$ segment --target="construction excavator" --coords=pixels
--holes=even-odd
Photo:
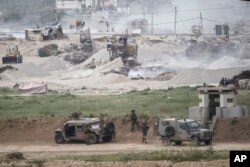
[[[2,57],[2,63],[5,64],[14,64],[21,63],[23,62],[23,58],[18,49],[18,46],[16,45],[9,45],[7,49],[6,50],[6,56]]]

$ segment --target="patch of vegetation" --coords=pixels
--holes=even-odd
[[[0,87],[0,95],[8,95],[18,93],[16,91],[10,88],[2,87]]]
[[[134,91],[118,95],[93,95],[79,96],[69,93],[49,93],[48,95],[38,96],[11,96],[7,94],[1,94],[1,92],[8,92],[8,89],[0,89],[0,102],[1,106],[0,111],[4,111],[1,116],[3,118],[17,118],[33,116],[48,116],[53,114],[55,116],[69,116],[73,112],[82,112],[82,116],[98,116],[102,114],[106,114],[112,117],[122,117],[130,113],[130,109],[135,109],[138,115],[146,119],[153,116],[164,117],[168,116],[171,117],[186,117],[187,111],[189,107],[198,105],[199,101],[197,91],[196,89],[188,87],[183,87],[179,88],[173,88],[169,90],[152,90]],[[238,100],[238,105],[244,105],[250,108],[250,94],[245,92],[243,93],[239,93]]]
[[[46,163],[47,160],[45,159],[31,159],[33,160],[29,160],[28,163],[31,164],[37,165],[38,167],[42,167],[44,163]]]
[[[204,151],[200,150],[193,150],[195,149],[176,151],[170,150],[158,151],[146,153],[124,153],[105,155],[84,156],[61,156],[56,158],[56,160],[78,160],[82,161],[99,162],[108,162],[129,161],[160,161],[167,160],[175,163],[177,162],[190,161],[194,161],[209,160],[207,161],[222,159],[228,159],[229,157],[229,152],[225,151],[215,151],[211,148],[209,149]]]

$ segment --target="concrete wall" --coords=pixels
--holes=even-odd
[[[236,102],[237,102],[235,94],[221,94],[220,97],[220,107],[234,107],[236,106]]]
[[[199,107],[208,107],[209,105],[209,95],[207,94],[199,94],[199,100],[200,98]]]

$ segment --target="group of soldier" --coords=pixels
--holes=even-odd
[[[135,110],[131,110],[130,118],[131,124],[131,131],[134,132],[135,125],[137,126],[138,130],[141,129],[142,133],[142,143],[148,144],[147,143],[147,135],[149,128],[149,126],[147,126],[147,123],[145,119],[142,124],[141,123],[141,127],[139,124],[137,118],[137,114],[136,116]]]

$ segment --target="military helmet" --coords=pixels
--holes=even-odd
[[[131,112],[135,112],[135,109],[134,109],[132,110],[131,111]]]

